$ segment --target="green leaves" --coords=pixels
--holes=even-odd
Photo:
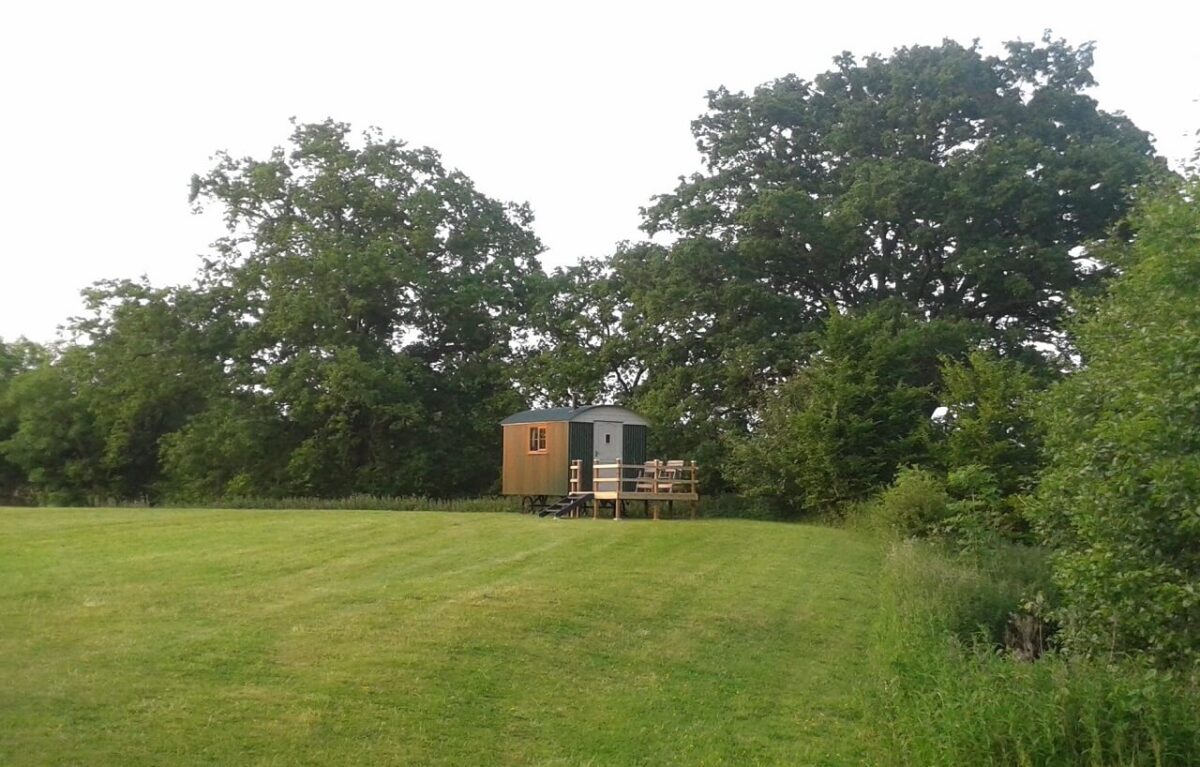
[[[860,501],[890,482],[900,466],[928,459],[930,446],[929,418],[937,404],[938,355],[959,355],[972,344],[974,329],[967,324],[942,321],[926,322],[912,317],[895,301],[859,315],[835,313],[817,339],[812,361],[781,387],[770,401],[749,437],[735,442],[731,472],[740,489],[751,494],[773,498],[786,505],[828,514],[840,514],[847,503]]]
[[[372,130],[356,138],[345,123],[295,124],[289,144],[260,159],[219,155],[214,169],[192,179],[191,203],[223,209],[228,229],[194,287],[157,289],[142,281],[107,281],[84,291],[88,312],[70,325],[78,342],[52,362],[25,373],[6,346],[0,348],[0,494],[17,485],[42,498],[79,501],[94,497],[202,500],[228,495],[461,494],[487,491],[499,473],[499,419],[520,407],[512,367],[520,327],[528,321],[541,275],[528,207],[498,202],[479,193],[465,175],[445,169],[432,149],[411,149]],[[16,466],[21,479],[5,479],[8,466]]]
[[[1012,537],[1027,528],[1024,521],[1008,499],[1030,489],[1040,464],[1041,435],[1034,421],[1033,399],[1040,388],[1032,371],[1015,359],[1005,359],[984,350],[974,350],[962,360],[943,359],[941,372],[942,386],[938,401],[947,411],[936,427],[938,439],[937,457],[939,464],[951,472],[987,467],[990,478],[988,483],[973,482],[977,485],[994,483],[995,497],[991,512],[1000,518],[994,528]]]
[[[529,317],[541,246],[529,229],[531,215],[527,207],[497,202],[479,194],[465,175],[445,169],[432,149],[410,149],[371,130],[354,141],[346,124],[328,122],[295,126],[289,147],[277,149],[267,161],[223,159],[214,170],[194,182],[194,199],[224,206],[230,233],[216,245],[220,255],[201,280],[203,291],[224,296],[223,312],[236,328],[227,381],[225,412],[251,418],[245,428],[260,434],[264,412],[278,457],[265,472],[275,479],[260,491],[325,496],[353,492],[442,494],[486,490],[499,457],[495,424],[514,404],[510,363],[519,325]],[[197,426],[170,443],[172,483],[216,493],[246,466],[261,463],[246,456],[224,456],[213,465],[196,465],[184,455],[191,440],[207,441],[208,427]]]
[[[1121,260],[1127,271],[1112,283],[1106,296],[1088,309],[1073,329],[1085,365],[1050,392],[1040,409],[1049,461],[1032,510],[1043,540],[1058,549],[1054,574],[1068,601],[1064,616],[1071,646],[1086,653],[1145,652],[1161,663],[1188,663],[1200,658],[1200,526],[1195,522],[1200,500],[1200,376],[1200,245],[1194,234],[1200,230],[1199,189],[1195,182],[1144,201],[1131,221],[1137,238]]]
[[[636,390],[618,392],[659,423],[664,443],[704,457],[712,490],[726,487],[726,442],[739,442],[782,407],[772,393],[786,381],[810,375],[824,322],[832,312],[865,313],[886,302],[898,301],[913,318],[969,323],[978,329],[978,339],[1004,357],[1029,358],[1033,343],[1046,348],[1062,344],[1061,326],[1070,293],[1097,285],[1106,273],[1091,242],[1104,237],[1128,209],[1133,188],[1166,174],[1147,136],[1122,116],[1106,114],[1088,94],[1092,49],[1046,38],[1038,44],[1012,44],[1002,56],[985,56],[976,45],[914,46],[859,60],[846,53],[810,82],[790,75],[746,93],[716,89],[692,129],[707,169],[689,177],[643,211],[645,232],[672,236],[669,246],[626,246],[612,258],[610,283],[619,287],[622,338],[613,347],[628,351],[640,376]],[[830,499],[859,493],[832,489]],[[832,456],[797,459],[830,464]]]
[[[751,95],[711,92],[708,112],[693,124],[710,172],[686,180],[646,211],[646,231],[671,231],[686,241],[700,237],[719,240],[754,281],[789,302],[792,314],[818,317],[828,297],[844,306],[862,306],[895,296],[931,315],[969,318],[994,328],[1016,325],[1027,340],[1050,340],[1059,324],[1063,296],[1087,279],[1075,269],[1070,250],[1100,236],[1128,207],[1128,188],[1161,171],[1147,136],[1121,117],[1104,114],[1081,90],[1090,85],[1091,47],[1074,48],[1047,38],[1041,45],[1012,44],[1007,57],[988,57],[954,43],[898,49],[891,57],[839,58],[837,68],[806,82],[790,76],[762,86]]]

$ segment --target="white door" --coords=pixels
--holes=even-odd
[[[594,422],[594,463],[613,463],[621,460],[622,454],[622,433],[623,424],[619,422],[598,421]]]

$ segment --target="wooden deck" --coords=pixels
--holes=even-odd
[[[698,471],[695,462],[675,461],[654,461],[629,465],[621,462],[593,465],[591,497],[594,518],[599,516],[600,501],[612,502],[615,520],[621,518],[624,505],[632,500],[645,503],[648,514],[652,508],[654,519],[659,519],[663,502],[673,508],[675,501],[688,502],[691,506],[691,518],[696,518],[696,505],[699,499],[698,486]],[[583,462],[576,460],[570,465],[569,488],[572,495],[584,494],[580,477]]]

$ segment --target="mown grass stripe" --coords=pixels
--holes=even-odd
[[[163,764],[495,763],[556,764],[856,764],[864,753],[854,688],[865,667],[862,649],[874,608],[878,548],[844,531],[820,527],[725,520],[670,523],[542,520],[508,514],[41,509],[0,511],[0,758],[3,764],[79,763]]]

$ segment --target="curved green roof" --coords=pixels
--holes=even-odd
[[[574,420],[588,411],[595,408],[606,407],[616,408],[626,411],[639,418],[639,422],[644,422],[636,413],[620,406],[612,405],[586,405],[578,407],[560,407],[528,410],[509,416],[501,421],[501,425],[509,425],[527,423],[535,423],[561,421],[570,421]]]

